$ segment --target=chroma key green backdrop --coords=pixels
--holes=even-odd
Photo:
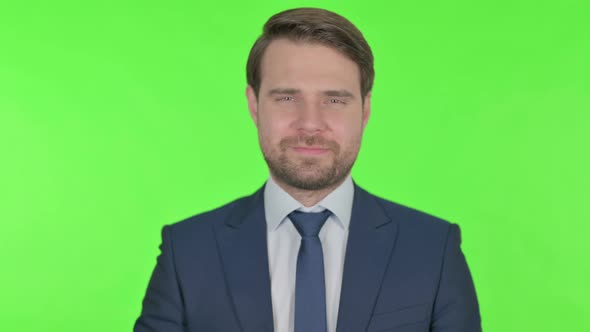
[[[364,32],[376,56],[376,78],[373,93],[373,110],[353,177],[370,192],[460,224],[463,233],[463,248],[475,280],[485,331],[590,331],[590,193],[590,3],[586,0],[402,1],[350,0],[302,1],[195,1],[55,0],[0,3],[0,331],[129,331],[140,311],[142,298],[157,257],[161,226],[219,206],[258,189],[268,176],[245,101],[245,64],[248,52],[268,16],[287,8],[306,6],[329,8],[349,18]]]

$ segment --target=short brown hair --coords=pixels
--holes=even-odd
[[[262,34],[256,41],[251,49],[247,63],[247,82],[254,90],[256,96],[258,96],[261,83],[261,63],[263,55],[270,42],[279,38],[285,38],[295,41],[318,43],[334,48],[353,61],[358,65],[360,70],[362,100],[371,91],[374,78],[373,54],[362,34],[349,20],[333,12],[317,8],[297,8],[284,11],[273,15],[264,25]]]

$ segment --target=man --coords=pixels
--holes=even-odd
[[[327,332],[396,331],[472,332],[481,330],[478,305],[471,276],[460,248],[460,234],[458,226],[406,207],[375,197],[356,185],[350,177],[350,171],[359,151],[362,135],[370,115],[371,90],[374,74],[372,53],[361,33],[345,18],[326,10],[303,8],[284,11],[271,17],[251,51],[247,66],[247,97],[250,114],[258,130],[259,142],[271,175],[263,187],[251,196],[236,200],[220,208],[163,228],[161,252],[146,293],[142,312],[135,325],[134,331],[225,331]]]

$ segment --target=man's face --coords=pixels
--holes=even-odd
[[[363,105],[360,87],[360,72],[357,64],[332,48],[315,43],[292,42],[286,39],[277,39],[270,43],[264,54],[261,65],[261,83],[258,98],[250,86],[246,89],[249,109],[258,129],[259,140],[264,157],[275,180],[296,188],[306,190],[319,190],[338,185],[349,173],[359,151],[362,135],[370,114],[370,94],[366,96]]]

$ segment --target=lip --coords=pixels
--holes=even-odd
[[[298,153],[308,155],[319,155],[324,154],[330,151],[330,150],[326,148],[314,147],[298,147],[296,146],[291,148]]]

